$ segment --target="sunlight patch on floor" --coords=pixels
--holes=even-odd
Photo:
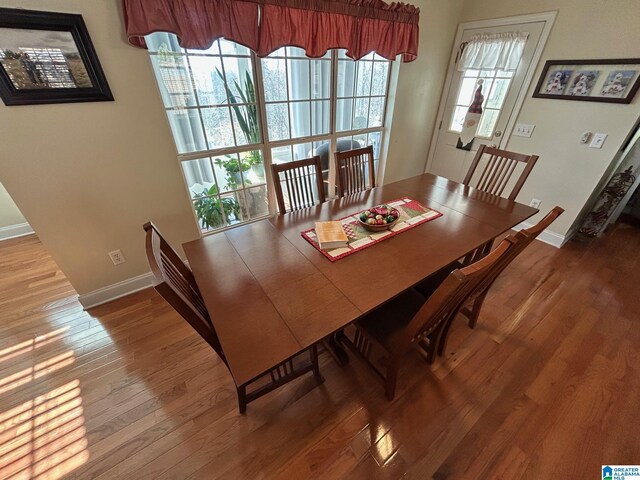
[[[62,339],[63,334],[69,330],[69,325],[49,333],[37,336],[34,338],[0,350],[0,363],[30,352],[36,349],[52,343],[61,339]]]
[[[32,399],[4,411],[0,412],[0,479],[57,480],[63,478],[75,469],[88,461],[89,457],[80,386],[80,382],[76,379],[36,396]],[[38,363],[34,366],[0,379],[0,394],[9,400],[13,390],[19,387],[32,388],[28,383],[73,364],[75,360],[74,351],[67,351]],[[63,331],[56,331],[16,345],[0,351],[0,361],[10,356],[15,356],[56,340]]]

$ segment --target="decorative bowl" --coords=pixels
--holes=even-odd
[[[395,225],[399,221],[400,215],[398,210],[387,205],[378,205],[361,212],[358,216],[359,223],[365,228],[371,231],[383,231],[388,229]],[[369,223],[372,219],[377,223]]]

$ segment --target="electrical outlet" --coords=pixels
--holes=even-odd
[[[520,124],[520,123],[515,126],[513,133],[514,136],[526,137],[528,138],[532,136],[533,131],[535,127],[535,125],[529,124]]]
[[[530,202],[530,206],[533,208],[539,209],[541,202],[541,200],[533,198]]]
[[[582,144],[586,144],[588,143],[590,138],[591,138],[592,133],[590,132],[584,132],[581,137],[580,139],[580,143]]]
[[[114,251],[108,252],[108,254],[110,258],[114,265],[118,265],[126,262],[126,260],[124,256],[121,251],[120,249]]]
[[[602,148],[604,142],[607,137],[607,134],[603,133],[595,133],[591,142],[589,146],[591,148],[595,148],[599,149]]]

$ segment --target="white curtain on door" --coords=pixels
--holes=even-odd
[[[458,64],[458,70],[463,71],[471,69],[476,70],[492,70],[515,71],[521,59],[529,33],[527,32],[506,32],[508,33],[488,34],[478,34],[473,36],[466,45]]]

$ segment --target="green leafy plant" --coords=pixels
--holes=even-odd
[[[239,95],[236,96],[225,80],[223,73],[218,69],[216,69],[218,75],[222,80],[229,99],[229,101],[237,119],[240,128],[247,144],[256,144],[260,142],[260,132],[258,120],[256,93],[254,85],[250,74],[246,70],[242,88],[236,79],[232,82]],[[249,166],[263,164],[262,156],[259,151],[250,151],[244,156],[243,160],[247,162]]]
[[[227,159],[217,158],[215,161],[216,165],[223,167],[228,173],[232,174],[236,174],[240,172],[240,169],[242,169],[242,173],[250,169],[251,164],[243,158],[239,161],[236,156],[226,155]]]
[[[197,199],[194,203],[194,209],[202,227],[205,228],[216,228],[224,225],[233,218],[240,219],[240,213],[241,209],[240,205],[234,198],[230,197],[220,198],[218,195],[218,189],[215,184],[207,190],[203,190],[200,194],[193,195]]]
[[[240,173],[240,169],[242,172],[246,172],[251,168],[251,163],[245,158],[238,159],[238,157],[234,155],[225,155],[226,159],[220,158],[215,159],[215,164],[225,169],[226,173],[225,179],[228,186],[232,189],[237,189],[241,182]],[[244,184],[251,184],[250,179],[249,181],[244,174]]]

